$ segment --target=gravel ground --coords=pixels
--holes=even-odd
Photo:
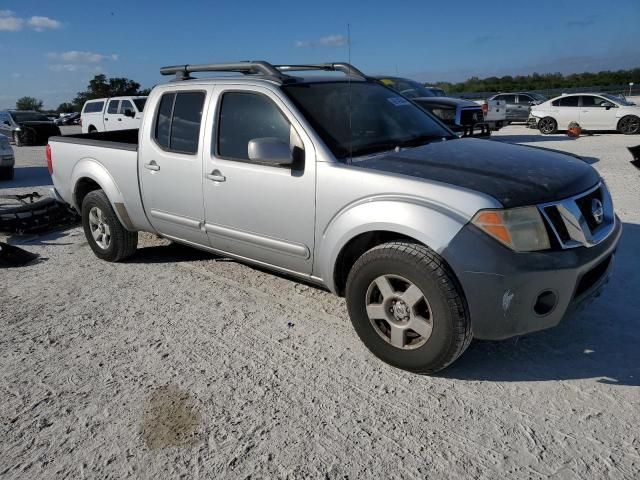
[[[613,277],[606,292],[584,311],[551,330],[502,342],[473,342],[466,354],[440,376],[417,376],[387,366],[368,353],[351,327],[343,300],[315,288],[141,233],[139,251],[128,263],[112,264],[96,260],[78,227],[38,237],[9,239],[42,257],[38,264],[0,271],[0,389],[0,477],[7,478],[499,478],[637,478],[640,474],[640,321],[639,314],[640,172],[632,166],[626,147],[640,143],[640,136],[600,135],[572,140],[560,135],[544,137],[522,126],[509,126],[498,133],[493,140],[535,144],[585,155],[607,180],[625,227]],[[14,185],[3,185],[2,193],[46,188],[43,148],[16,148],[19,169]]]

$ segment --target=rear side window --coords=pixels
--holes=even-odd
[[[116,114],[118,111],[119,100],[111,100],[108,105],[107,113],[110,114]]]
[[[164,149],[181,153],[195,154],[198,150],[200,128],[205,96],[204,92],[165,93],[161,98],[157,116],[154,137],[157,143]]]
[[[83,112],[86,113],[93,113],[102,112],[102,111],[104,107],[104,101],[101,101],[97,102],[88,102],[85,104]]]
[[[223,95],[220,109],[218,139],[218,154],[222,157],[245,161],[249,161],[248,152],[248,142],[254,139],[268,137],[280,139],[286,143],[290,143],[290,125],[276,105],[266,96],[252,93],[230,92]]]
[[[577,107],[579,98],[578,96],[572,96],[568,97],[564,97],[557,99],[551,103],[554,106],[573,107]]]

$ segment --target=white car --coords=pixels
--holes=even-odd
[[[625,134],[636,134],[640,132],[640,107],[617,96],[604,93],[600,94],[592,93],[581,93],[577,94],[566,94],[538,105],[532,106],[529,121],[530,126],[535,126],[544,134],[552,134],[560,130],[567,130],[569,123],[576,122],[584,129],[598,131],[615,130]]]
[[[12,180],[14,176],[14,169],[15,159],[13,150],[9,143],[9,139],[4,135],[0,134],[0,180]]]
[[[147,97],[143,96],[123,96],[121,97],[101,98],[87,101],[84,105],[81,116],[82,133],[88,133],[121,130],[138,129],[141,122],[142,114]]]

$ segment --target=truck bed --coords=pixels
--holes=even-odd
[[[95,182],[107,193],[120,220],[129,230],[150,230],[151,228],[144,212],[138,181],[138,129],[50,137],[49,142],[52,161],[52,179],[59,197],[80,211],[81,205],[77,204],[74,196],[79,184],[89,181]]]

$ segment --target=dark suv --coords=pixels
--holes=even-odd
[[[11,110],[0,111],[0,134],[4,134],[8,138],[14,142],[16,146],[33,145],[43,145],[47,143],[49,137],[56,136],[61,134],[60,129],[45,115],[39,112],[33,111]]]
[[[527,92],[518,92],[514,93],[500,93],[489,98],[489,100],[503,100],[506,104],[507,121],[512,122],[527,122],[529,117],[530,107],[533,105],[537,105],[547,101],[548,99],[544,96],[540,94]]]
[[[441,89],[425,86],[413,80],[395,77],[375,77],[380,83],[404,95],[434,115],[460,136],[490,136],[490,127],[484,120],[484,116],[481,106],[474,102],[457,98],[446,97]]]

